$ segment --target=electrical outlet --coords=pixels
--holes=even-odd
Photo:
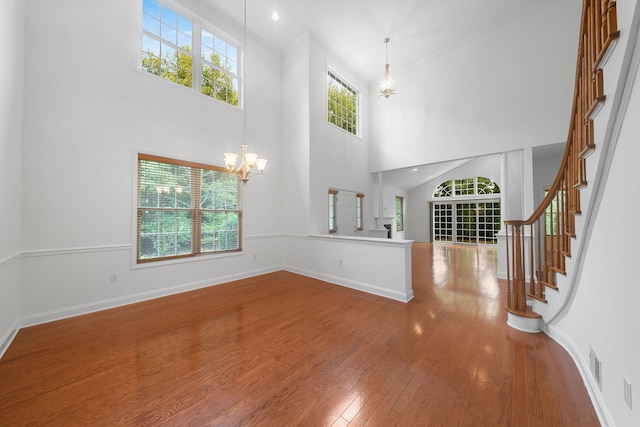
[[[113,283],[117,282],[119,281],[119,277],[118,273],[111,273],[110,277],[110,281]]]
[[[624,391],[624,399],[630,409],[632,409],[632,389],[630,381],[625,377],[623,377]]]
[[[343,264],[343,260],[342,259],[338,259],[340,260],[338,261],[340,266],[344,265]]]

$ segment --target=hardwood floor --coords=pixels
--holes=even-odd
[[[482,248],[415,244],[413,250],[413,281],[415,300],[405,304],[285,272],[280,272],[38,326],[22,329],[0,362],[0,426],[36,425],[59,426],[117,425],[332,426],[595,426],[600,425],[580,376],[568,353],[544,334],[530,335],[506,326],[505,291],[495,278],[496,251]]]

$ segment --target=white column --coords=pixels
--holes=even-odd
[[[501,153],[500,158],[501,161],[500,166],[500,171],[501,211],[501,215],[502,221],[511,219],[508,205],[507,196],[509,190],[508,187],[508,157],[507,153]]]
[[[522,159],[523,164],[522,167],[523,174],[522,183],[522,219],[525,220],[529,218],[533,213],[535,208],[534,206],[533,161],[533,151],[532,147],[523,148]]]

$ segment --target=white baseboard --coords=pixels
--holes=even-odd
[[[19,330],[19,319],[16,319],[13,324],[9,329],[0,339],[0,360],[8,348],[17,334]]]
[[[277,266],[262,269],[258,269],[230,275],[207,279],[140,293],[68,307],[30,315],[19,318],[19,327],[25,327],[32,326],[49,322],[82,315],[153,299],[190,291],[233,281],[247,278],[282,270],[283,266]]]
[[[407,294],[383,288],[377,286],[325,274],[290,266],[286,266],[282,268],[287,271],[316,279],[368,293],[406,303],[413,299],[413,291]]]
[[[544,332],[563,347],[573,359],[578,369],[593,404],[595,410],[600,422],[603,427],[615,426],[615,423],[603,399],[602,394],[598,386],[590,372],[588,361],[585,361],[575,342],[565,333],[553,325],[546,325]]]

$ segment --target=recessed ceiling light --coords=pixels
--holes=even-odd
[[[278,13],[275,11],[274,11],[271,16],[271,19],[274,21],[279,21],[280,17]]]
[[[418,170],[418,168],[415,168],[411,169],[411,172],[417,172]]]

